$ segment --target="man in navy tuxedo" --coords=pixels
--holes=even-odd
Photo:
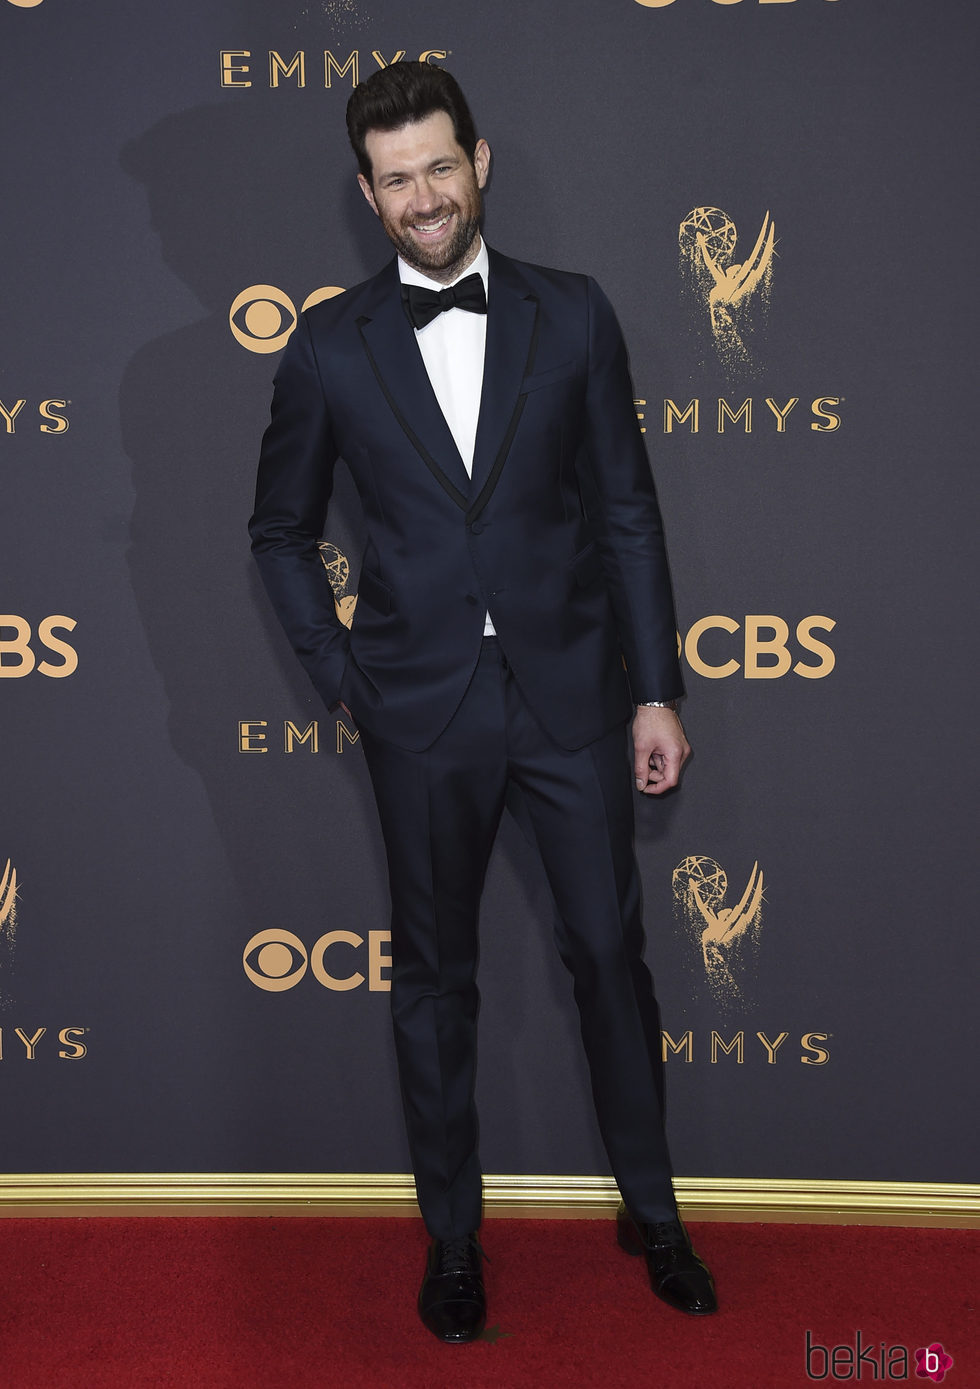
[[[356,719],[382,822],[392,902],[392,1016],[416,1188],[431,1242],[418,1305],[424,1323],[442,1341],[472,1341],[486,1322],[479,1227],[482,1199],[475,1104],[477,916],[486,868],[504,804],[519,797],[556,900],[558,948],[573,977],[600,1130],[623,1198],[616,1229],[623,1249],[645,1256],[654,1292],[689,1314],[715,1311],[714,1285],[678,1218],[665,1135],[659,1015],[643,951],[639,874],[634,856],[632,790],[654,796],[674,786],[690,750],[674,706],[682,690],[660,513],[636,417],[624,343],[609,302],[588,277],[525,264],[488,250],[480,234],[481,198],[491,157],[453,77],[440,68],[400,61],[355,87],[346,116],[362,189],[398,254],[377,276],[302,314],[280,363],[250,529],[264,583],[291,642],[328,707],[342,706]],[[367,538],[351,631],[339,621],[318,551],[338,457],[350,468],[364,511]]]

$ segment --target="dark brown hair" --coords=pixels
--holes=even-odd
[[[444,69],[426,63],[399,61],[381,69],[356,86],[348,102],[346,116],[348,133],[361,173],[369,182],[373,181],[371,163],[366,150],[366,136],[370,130],[394,130],[421,120],[438,111],[445,111],[452,120],[456,140],[472,164],[477,140],[473,119],[463,93],[454,78]]]

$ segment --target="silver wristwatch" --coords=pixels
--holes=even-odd
[[[675,698],[667,701],[654,701],[638,702],[636,708],[665,708],[676,712],[677,702]]]

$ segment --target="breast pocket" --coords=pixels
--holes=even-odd
[[[521,393],[525,394],[541,388],[569,380],[575,377],[577,370],[575,361],[568,361],[547,370],[533,373],[525,378],[521,387]]]

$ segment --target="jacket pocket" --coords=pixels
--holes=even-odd
[[[393,596],[392,591],[384,581],[367,569],[362,569],[358,583],[358,602],[363,601],[380,614],[387,615],[393,610]]]
[[[600,555],[594,542],[592,542],[572,560],[572,567],[576,581],[580,586],[585,587],[596,581],[600,576],[602,571]]]

